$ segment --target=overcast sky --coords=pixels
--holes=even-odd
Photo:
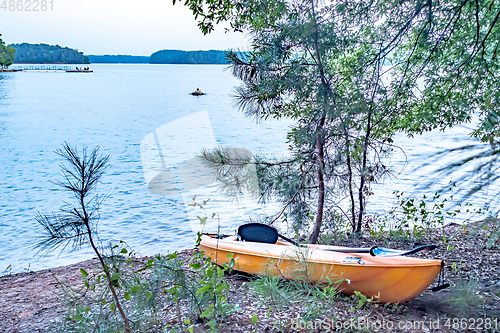
[[[77,49],[85,54],[115,54],[148,55],[156,51],[165,49],[200,50],[217,49],[225,50],[231,48],[247,49],[248,37],[241,33],[226,33],[222,25],[209,35],[205,36],[201,33],[191,12],[182,4],[172,5],[172,0],[53,0],[53,11],[49,3],[47,10],[36,12],[0,9],[0,33],[7,44],[24,42],[54,44]],[[15,2],[27,3],[26,0],[15,0]]]

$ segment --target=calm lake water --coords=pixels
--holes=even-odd
[[[231,96],[238,83],[223,66],[157,65],[92,65],[93,74],[75,74],[59,72],[34,72],[0,73],[0,273],[10,264],[15,272],[29,268],[35,270],[77,262],[93,256],[87,248],[72,253],[52,254],[42,258],[34,257],[35,252],[30,247],[42,230],[34,218],[37,211],[49,213],[58,209],[67,196],[50,182],[59,179],[59,159],[54,153],[65,141],[73,145],[100,146],[103,153],[111,155],[111,166],[103,179],[101,191],[110,195],[102,207],[101,221],[99,226],[101,241],[124,240],[135,250],[145,256],[191,247],[194,243],[193,220],[202,212],[194,212],[185,205],[195,193],[202,199],[212,198],[207,207],[207,213],[220,212],[222,226],[230,231],[248,219],[248,215],[271,214],[277,209],[276,204],[262,207],[246,203],[244,207],[229,203],[211,185],[192,186],[176,196],[156,195],[147,189],[159,162],[165,170],[177,166],[176,176],[182,164],[189,171],[191,159],[198,149],[218,145],[278,156],[287,153],[285,139],[289,124],[285,122],[265,122],[257,126],[233,107]],[[431,133],[423,137],[409,139],[400,134],[396,139],[405,150],[410,166],[402,172],[397,180],[374,186],[375,194],[371,201],[378,211],[391,208],[393,190],[413,191],[431,169],[410,167],[425,161],[429,153],[468,142],[467,129],[458,128],[446,133]],[[398,171],[407,157],[397,152],[391,160]],[[208,92],[205,96],[196,97],[187,94],[198,87]],[[153,155],[158,146],[156,161]]]

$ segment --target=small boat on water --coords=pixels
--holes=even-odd
[[[93,69],[92,71],[89,67],[78,67],[74,68],[68,69],[64,72],[71,73],[93,73]]]
[[[279,241],[266,243],[239,240],[237,236],[228,236],[221,238],[214,235],[203,235],[201,239],[200,248],[214,263],[223,264],[234,258],[236,270],[252,274],[274,276],[280,276],[286,279],[303,280],[313,283],[324,283],[340,281],[339,289],[345,294],[352,295],[356,291],[385,303],[391,303],[404,302],[417,296],[433,282],[439,274],[445,263],[441,260],[430,260],[399,256],[374,256],[369,253],[358,253],[359,249],[352,249],[333,246],[309,244],[298,247],[292,243]],[[385,249],[397,254],[402,251]]]
[[[67,70],[64,72],[71,73],[93,73],[93,70]]]
[[[201,91],[198,87],[195,91],[190,93],[190,95],[197,96],[205,95],[206,93],[202,91]]]

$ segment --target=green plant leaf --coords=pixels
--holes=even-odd
[[[82,268],[80,268],[81,273],[83,277],[87,277],[89,274]]]
[[[217,326],[217,322],[214,317],[213,319],[208,322],[207,325],[211,328],[211,332],[215,333],[218,331],[214,328]]]
[[[132,287],[130,291],[132,293],[136,293],[140,291],[141,291],[142,287],[137,285],[137,286]]]
[[[251,323],[254,324],[256,324],[258,321],[258,316],[255,314],[253,314],[251,319]]]
[[[211,317],[211,312],[214,308],[214,305],[213,304],[209,304],[211,305],[204,311],[203,312],[200,316],[200,318],[207,318]]]
[[[217,267],[217,271],[219,279],[223,277],[224,275],[224,271],[219,267]]]
[[[208,217],[201,218],[200,216],[196,216],[199,220],[202,225],[206,224],[206,222]]]
[[[215,289],[215,293],[218,294],[220,294],[224,288],[225,286],[225,284],[221,284]]]
[[[210,290],[214,287],[210,284],[208,284],[202,287],[197,290],[197,294],[205,292]]]
[[[78,321],[82,320],[83,318],[81,314],[76,314],[72,316],[71,319],[71,320]]]

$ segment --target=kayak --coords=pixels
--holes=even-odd
[[[266,243],[243,241],[239,241],[236,236],[230,236],[223,238],[217,238],[212,235],[203,235],[201,239],[200,250],[216,264],[225,264],[234,258],[236,270],[252,274],[271,276],[280,276],[286,279],[297,280],[302,280],[312,283],[324,283],[340,281],[339,289],[345,294],[353,295],[356,290],[364,295],[385,303],[393,303],[404,302],[417,296],[433,282],[439,274],[444,263],[440,260],[430,260],[399,256],[387,257],[373,256],[369,253],[358,253],[336,252],[335,249],[346,251],[343,247],[310,244],[299,247],[287,242]]]
[[[189,93],[194,96],[199,96],[207,94],[203,92],[198,92],[194,91],[196,92]]]

